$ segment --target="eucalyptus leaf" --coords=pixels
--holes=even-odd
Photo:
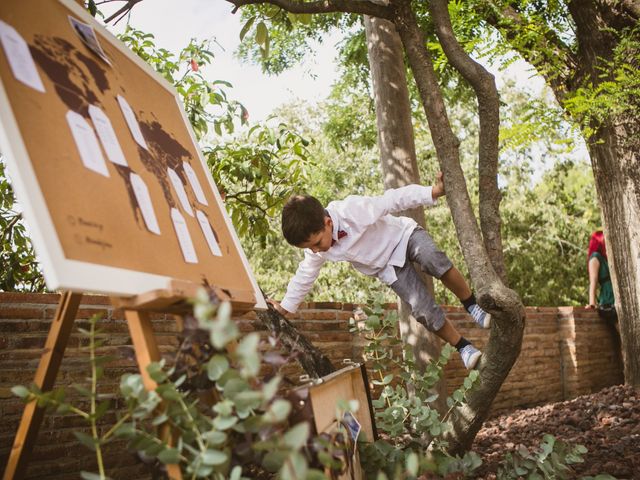
[[[310,428],[308,422],[303,422],[296,425],[284,434],[283,440],[286,445],[290,448],[296,450],[302,448],[307,442],[310,432]]]
[[[76,437],[81,444],[93,451],[97,450],[96,449],[97,441],[91,436],[79,431],[73,431],[74,436]]]
[[[180,459],[180,453],[177,449],[169,447],[164,449],[159,453],[157,457],[159,461],[165,464],[175,464],[179,463]]]

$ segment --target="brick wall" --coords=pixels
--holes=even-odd
[[[571,398],[623,382],[619,342],[613,328],[600,320],[595,312],[583,309],[532,307],[527,309],[527,319],[521,354],[493,404],[493,413]],[[32,381],[59,298],[57,294],[17,294],[0,293],[0,465],[5,465],[24,405],[10,393],[11,386],[28,383]],[[26,478],[77,479],[79,470],[95,471],[94,454],[78,444],[72,432],[83,427],[83,422],[76,417],[49,414],[44,419]],[[294,323],[300,331],[325,353],[338,368],[344,358],[357,360],[362,348],[349,332],[348,322],[355,305],[343,303],[313,303],[304,305]],[[101,392],[113,395],[123,373],[137,371],[131,352],[128,329],[121,312],[112,309],[107,298],[99,296],[84,296],[75,327],[87,327],[87,319],[98,312],[104,318],[98,323],[106,346],[100,352],[118,357],[105,368],[105,377],[100,383]],[[75,383],[83,383],[87,374],[86,342],[74,329],[58,377],[57,385],[69,386]],[[105,458],[108,473],[111,478],[145,478],[144,467],[118,443],[107,446]],[[480,348],[486,344],[490,332],[478,328],[460,308],[444,307],[448,317],[464,335]],[[153,319],[155,332],[162,352],[170,352],[176,345],[174,318],[170,315],[155,315]],[[454,356],[447,366],[448,387],[451,391],[459,385],[466,374],[458,356]],[[264,330],[251,313],[237,319],[243,331]],[[114,423],[114,413],[105,418],[105,429]],[[284,373],[294,376],[302,372],[292,367]]]

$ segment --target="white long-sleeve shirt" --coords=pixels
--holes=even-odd
[[[326,209],[333,222],[332,236],[334,243],[328,251],[315,253],[308,249],[304,249],[304,258],[300,263],[294,276],[289,282],[286,294],[280,305],[287,311],[294,313],[312,287],[325,261],[349,261],[355,269],[367,275],[377,277],[386,284],[392,284],[397,278],[393,266],[404,266],[409,237],[418,224],[408,217],[396,217],[390,214],[426,205],[431,206],[436,203],[432,196],[432,186],[410,185],[396,189],[389,189],[383,195],[371,197],[359,196],[349,196],[343,200],[330,202]],[[337,235],[340,230],[347,235]]]

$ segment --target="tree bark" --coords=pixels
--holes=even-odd
[[[599,201],[604,221],[608,257],[619,321],[625,377],[625,382],[636,387],[640,386],[640,164],[637,157],[638,146],[632,149],[625,147],[625,142],[630,143],[629,132],[623,124],[608,124],[601,126],[598,132],[589,142],[589,148]],[[636,140],[640,132],[636,131]]]
[[[479,209],[480,223],[484,244],[494,269],[503,283],[507,284],[506,268],[504,263],[499,206],[501,197],[497,182],[499,147],[499,129],[500,125],[499,112],[500,100],[493,75],[468,55],[457,41],[452,28],[446,0],[430,0],[429,5],[437,36],[447,58],[452,65],[474,89],[478,101],[479,119],[478,159],[479,181]]]
[[[272,307],[269,305],[268,310],[256,312],[259,321],[268,328],[271,333],[292,353],[296,355],[296,359],[307,374],[312,378],[320,378],[336,370],[329,358],[327,357],[305,337],[299,333],[295,327],[284,317]]]
[[[410,184],[420,184],[420,174],[417,164],[410,103],[406,77],[402,44],[393,23],[383,19],[365,16],[364,23],[376,113],[378,132],[378,145],[385,189],[396,188]],[[404,342],[412,346],[414,356],[420,368],[424,368],[431,360],[437,360],[441,352],[441,343],[437,336],[427,330],[412,317],[410,306],[400,300],[400,333]],[[444,381],[439,381],[436,390],[439,396],[435,403],[436,409],[442,413],[446,410],[446,386]],[[399,213],[413,219],[426,230],[426,225],[423,208],[417,208]],[[425,283],[425,287],[433,294],[433,279],[416,268]]]

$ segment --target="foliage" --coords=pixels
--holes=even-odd
[[[618,32],[610,32],[616,36],[618,41],[613,52],[613,59],[608,61],[602,60],[602,65],[598,66],[600,82],[596,84],[591,82],[578,88],[570,94],[563,105],[580,124],[587,137],[608,118],[634,118],[640,106],[640,26]]]
[[[244,107],[238,102],[229,100],[222,87],[232,87],[229,83],[221,80],[209,81],[204,77],[203,68],[211,63],[214,58],[209,41],[198,42],[194,39],[177,55],[163,48],[155,46],[153,34],[143,32],[127,25],[125,31],[118,36],[131,50],[174,86],[184,105],[185,111],[198,139],[204,138],[211,126],[220,135],[225,131],[231,134],[234,130],[234,120],[238,119],[245,124]]]
[[[544,435],[539,450],[532,452],[521,444],[515,452],[507,453],[497,473],[498,480],[516,480],[523,477],[533,480],[539,479],[560,480],[572,478],[572,471],[570,465],[583,462],[583,455],[587,453],[587,449],[581,445],[572,447],[566,443],[555,439],[551,434]]]
[[[98,383],[104,373],[104,365],[110,361],[110,357],[96,355],[97,350],[104,345],[106,340],[99,338],[101,331],[95,327],[100,317],[96,315],[89,320],[90,329],[79,328],[80,335],[87,341],[87,346],[80,349],[89,353],[90,363],[90,374],[88,386],[76,384],[72,387],[78,392],[81,398],[85,398],[89,403],[87,411],[70,403],[66,392],[63,387],[43,393],[37,386],[32,385],[28,388],[23,386],[12,387],[12,392],[26,402],[36,401],[38,406],[61,414],[73,414],[78,416],[86,422],[90,434],[74,430],[74,434],[80,443],[95,453],[98,470],[98,475],[88,472],[81,472],[81,477],[88,480],[107,479],[103,459],[103,447],[115,438],[114,434],[129,419],[129,415],[125,415],[112,428],[100,435],[98,423],[112,406],[109,399],[98,394]]]
[[[264,249],[266,237],[271,231],[269,219],[278,215],[285,201],[306,178],[308,169],[312,165],[307,148],[310,142],[281,122],[273,128],[267,123],[254,126],[243,136],[222,144],[206,147],[203,152],[213,176],[226,203],[227,210],[239,235],[245,237],[256,237]]]
[[[263,244],[265,237],[271,233],[266,217],[273,217],[304,176],[308,156],[306,148],[310,142],[282,122],[274,127],[267,124],[253,126],[245,133],[230,138],[222,136],[234,133],[236,123],[247,125],[249,113],[239,102],[229,100],[223,88],[231,88],[230,83],[221,80],[209,81],[204,77],[204,68],[214,60],[214,55],[209,49],[209,42],[198,43],[194,40],[176,56],[162,48],[157,48],[153,42],[153,35],[136,30],[128,26],[121,38],[130,48],[174,85],[184,105],[186,114],[198,137],[216,185],[221,189],[234,225],[241,236],[257,237]],[[221,138],[215,141],[208,134],[214,134]]]
[[[201,360],[192,367],[196,373],[205,374],[214,388],[214,401],[204,402],[186,372],[176,375],[176,367],[166,370],[162,364],[150,364],[149,373],[158,386],[154,392],[145,391],[140,375],[124,375],[121,381],[121,392],[126,401],[132,420],[120,428],[118,433],[128,438],[131,446],[165,463],[179,463],[185,474],[192,478],[235,478],[246,477],[256,468],[279,473],[280,478],[302,478],[312,473],[302,452],[311,433],[307,422],[288,425],[288,419],[292,409],[290,401],[276,395],[282,378],[278,374],[265,379],[258,378],[262,362],[259,336],[256,332],[241,337],[235,322],[230,317],[230,306],[224,303],[218,308],[211,304],[207,295],[203,293],[197,300],[194,310],[198,326],[193,335],[205,335],[211,348],[204,358],[199,352],[194,359]],[[156,426],[167,424],[179,440],[174,446],[160,445]],[[196,336],[186,337],[182,351],[202,352],[195,348]],[[231,354],[227,352],[231,344],[237,345]]]
[[[45,290],[44,280],[40,271],[26,226],[22,220],[22,216],[17,207],[13,188],[8,179],[4,159],[0,155],[0,291],[10,291],[17,290],[33,292],[40,292]]]
[[[590,234],[599,227],[600,213],[595,201],[593,179],[590,171],[580,162],[568,162],[556,165],[541,178],[537,185],[530,189],[512,188],[506,191],[503,208],[505,257],[508,267],[508,276],[512,286],[520,292],[526,305],[550,305],[585,304],[588,284],[586,269],[586,248]]]
[[[90,410],[86,412],[67,402],[64,389],[43,393],[35,387],[14,387],[12,392],[27,401],[37,401],[38,405],[58,412],[78,415],[88,423],[91,433],[74,432],[78,441],[96,454],[98,474],[83,472],[82,477],[88,479],[107,479],[102,454],[104,445],[117,437],[128,439],[129,447],[148,460],[154,459],[163,464],[179,464],[184,474],[192,478],[231,479],[253,478],[256,473],[276,472],[281,479],[324,478],[320,470],[310,467],[305,454],[310,434],[309,422],[289,423],[293,404],[277,393],[283,378],[276,374],[263,379],[258,377],[264,360],[279,367],[287,362],[272,351],[263,357],[258,333],[252,333],[241,338],[235,322],[230,319],[230,304],[214,305],[203,290],[194,304],[195,317],[187,329],[178,360],[186,360],[166,369],[164,361],[149,364],[148,374],[157,385],[155,390],[147,391],[140,374],[124,374],[120,382],[120,392],[126,404],[126,413],[104,434],[100,435],[96,422],[108,411],[109,401],[98,403],[97,382],[102,376],[102,367],[109,358],[96,356],[96,351],[102,344],[95,326],[98,317],[91,318],[91,329],[80,332],[90,340],[86,349],[90,352],[91,387],[75,386],[78,391],[90,400]],[[213,402],[203,394],[213,388]],[[172,443],[167,432],[180,440]],[[228,353],[230,345],[234,345],[233,353]],[[327,450],[319,446],[316,451]]]
[[[402,349],[402,343],[397,334],[398,315],[395,311],[384,311],[380,305],[376,305],[365,314],[366,319],[353,322],[352,331],[360,333],[366,341],[363,355],[372,373],[373,382],[380,390],[379,397],[372,402],[376,412],[376,427],[386,435],[375,443],[361,446],[362,463],[369,478],[373,478],[381,471],[389,478],[413,478],[428,473],[444,476],[454,473],[470,474],[482,464],[476,453],[468,452],[462,457],[454,457],[446,453],[447,443],[442,437],[451,427],[447,420],[451,413],[464,402],[465,396],[479,377],[478,371],[472,371],[461,386],[447,399],[448,411],[441,417],[435,408],[429,405],[439,397],[433,388],[441,378],[443,369],[454,349],[448,344],[444,346],[440,358],[428,364],[422,373],[417,366],[410,346],[406,345]]]
[[[263,72],[276,75],[313,55],[314,51],[312,47],[312,42],[322,42],[324,36],[336,27],[343,31],[350,28],[354,23],[359,22],[359,17],[355,15],[332,14],[322,15],[296,14],[290,13],[272,5],[248,5],[242,8],[241,12],[242,18],[245,22],[239,34],[242,42],[238,50],[239,58],[261,64]]]

